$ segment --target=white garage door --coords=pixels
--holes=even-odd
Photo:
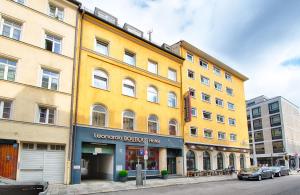
[[[19,177],[21,181],[47,181],[50,183],[64,183],[65,159],[65,155],[64,146],[57,145],[37,144],[33,144],[29,147],[27,143],[23,144],[23,148],[21,152],[20,167],[20,177]]]

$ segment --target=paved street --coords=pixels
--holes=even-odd
[[[263,195],[300,195],[300,175],[293,175],[272,179],[264,180],[260,182],[256,181],[241,181],[237,180],[225,181],[211,182],[195,184],[178,185],[174,186],[162,187],[155,188],[134,190],[114,192],[110,193],[105,193],[105,195],[149,195],[160,194],[169,195],[197,194],[220,195],[230,195],[241,194],[246,195],[250,194]]]

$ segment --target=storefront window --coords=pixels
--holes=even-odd
[[[210,155],[206,150],[204,153],[203,151],[203,169],[206,170],[211,170]]]
[[[219,169],[219,170],[224,168],[223,163],[223,156],[221,152],[220,151],[217,155],[217,169]]]
[[[189,150],[186,155],[187,166],[187,170],[189,171],[191,170],[195,170],[195,155],[193,151]]]
[[[126,170],[136,170],[136,166],[137,164],[141,164],[143,169],[144,169],[144,160],[143,153],[144,147],[130,146],[126,146]],[[147,169],[150,170],[159,170],[159,153],[157,148],[148,148],[148,152]]]
[[[235,158],[234,160],[235,157],[233,153],[232,152],[229,156],[229,166],[236,168],[235,167]]]
[[[244,154],[241,154],[240,157],[240,168],[243,169],[245,168],[245,158]]]

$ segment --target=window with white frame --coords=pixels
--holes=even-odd
[[[96,39],[96,43],[95,50],[96,52],[107,56],[109,55],[108,46],[109,46],[108,42],[107,42],[100,40]]]
[[[218,132],[218,139],[221,140],[225,140],[226,138],[226,133],[222,132]]]
[[[122,90],[122,94],[125,95],[133,97],[135,97],[135,84],[133,80],[129,79],[124,79],[123,82]]]
[[[228,95],[233,96],[233,89],[228,87],[226,87],[226,92]]]
[[[158,117],[155,115],[150,115],[148,118],[148,131],[151,133],[158,133],[159,127]]]
[[[197,108],[193,107],[191,109],[191,114],[193,117],[197,117]]]
[[[62,21],[64,18],[64,9],[60,7],[55,6],[57,5],[49,4],[49,16],[50,16],[57,19]]]
[[[231,110],[235,110],[235,105],[233,103],[229,102],[227,103],[228,105],[228,109]]]
[[[203,111],[203,119],[210,120],[211,120],[212,116],[212,113],[207,111]]]
[[[129,51],[125,51],[124,56],[124,62],[130,65],[135,66],[136,64],[136,55],[133,53]]]
[[[219,98],[216,98],[215,101],[217,106],[223,107],[223,100]]]
[[[148,63],[148,71],[154,74],[158,74],[158,64],[156,62],[149,60]]]
[[[177,135],[177,121],[175,119],[171,119],[169,122],[169,135]]]
[[[41,87],[44,88],[54,90],[58,90],[59,80],[59,73],[57,72],[46,69],[43,68],[42,71],[42,78]]]
[[[196,98],[196,93],[195,89],[191,88],[189,88],[189,93],[191,97]]]
[[[123,113],[123,129],[128,130],[134,130],[135,122],[135,113],[129,110],[125,110]]]
[[[236,141],[237,139],[237,135],[233,133],[231,133],[230,136],[230,140],[232,141]]]
[[[203,101],[208,102],[210,102],[210,95],[207,94],[202,92],[201,96]]]
[[[218,113],[217,118],[217,122],[222,123],[224,123],[224,116],[223,115],[219,115]]]
[[[194,126],[191,126],[190,129],[190,135],[193,136],[197,136],[198,132],[198,128]]]
[[[59,37],[53,35],[47,34],[46,33],[45,42],[45,49],[52,52],[56,53],[61,54],[62,43],[62,39]]]
[[[188,70],[188,78],[193,79],[194,79],[194,71],[190,70]]]
[[[199,64],[202,68],[208,69],[208,63],[203,60],[200,59]]]
[[[39,123],[49,124],[53,124],[55,123],[55,119],[56,109],[52,107],[40,106],[39,107]]]
[[[12,101],[10,100],[0,99],[0,118],[5,119],[10,119],[11,115],[11,112],[12,108],[11,110],[12,105]]]
[[[214,82],[214,86],[216,90],[221,91],[222,91],[222,84],[217,82]]]
[[[16,61],[1,57],[0,58],[0,79],[12,81],[15,81],[16,70],[16,66],[17,62]]]
[[[233,118],[228,118],[228,121],[229,125],[234,126],[236,125],[236,120]]]
[[[104,127],[108,126],[106,125],[107,117],[107,110],[104,106],[100,105],[93,105],[92,110],[92,121],[91,121],[93,126]]]
[[[194,60],[193,55],[192,54],[187,52],[186,59],[191,62],[195,61]]]
[[[175,108],[177,105],[177,98],[175,93],[173,92],[169,92],[168,95],[168,106],[171,107]]]
[[[210,82],[209,78],[206,77],[201,75],[201,83],[205,85],[209,86]]]
[[[21,25],[20,23],[10,19],[3,18],[2,21],[2,35],[16,40],[20,40],[22,27],[22,23]]]
[[[227,73],[225,73],[225,79],[229,81],[232,81],[232,77],[231,74]]]
[[[212,138],[213,137],[213,133],[212,130],[208,129],[204,129],[204,137],[207,138]]]
[[[168,79],[175,81],[177,81],[177,71],[173,69],[169,68],[168,71]]]
[[[215,66],[214,65],[213,71],[215,75],[220,76],[221,75],[221,71],[220,68],[219,68]]]
[[[108,88],[108,77],[107,73],[101,70],[94,70],[93,73],[93,86],[97,88],[107,90]]]
[[[147,100],[151,102],[158,103],[158,93],[157,89],[153,86],[149,86],[147,89]]]

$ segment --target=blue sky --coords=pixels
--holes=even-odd
[[[246,75],[251,79],[245,83],[245,88],[246,98],[252,98],[261,95],[265,95],[270,97],[277,96],[282,96],[290,100],[300,106],[300,90],[297,85],[300,83],[300,0],[254,0],[81,0],[84,6],[93,10],[95,6],[116,16],[121,24],[126,22],[142,30],[146,33],[149,29],[153,29],[152,37],[154,42],[172,44],[182,39],[187,41]]]

